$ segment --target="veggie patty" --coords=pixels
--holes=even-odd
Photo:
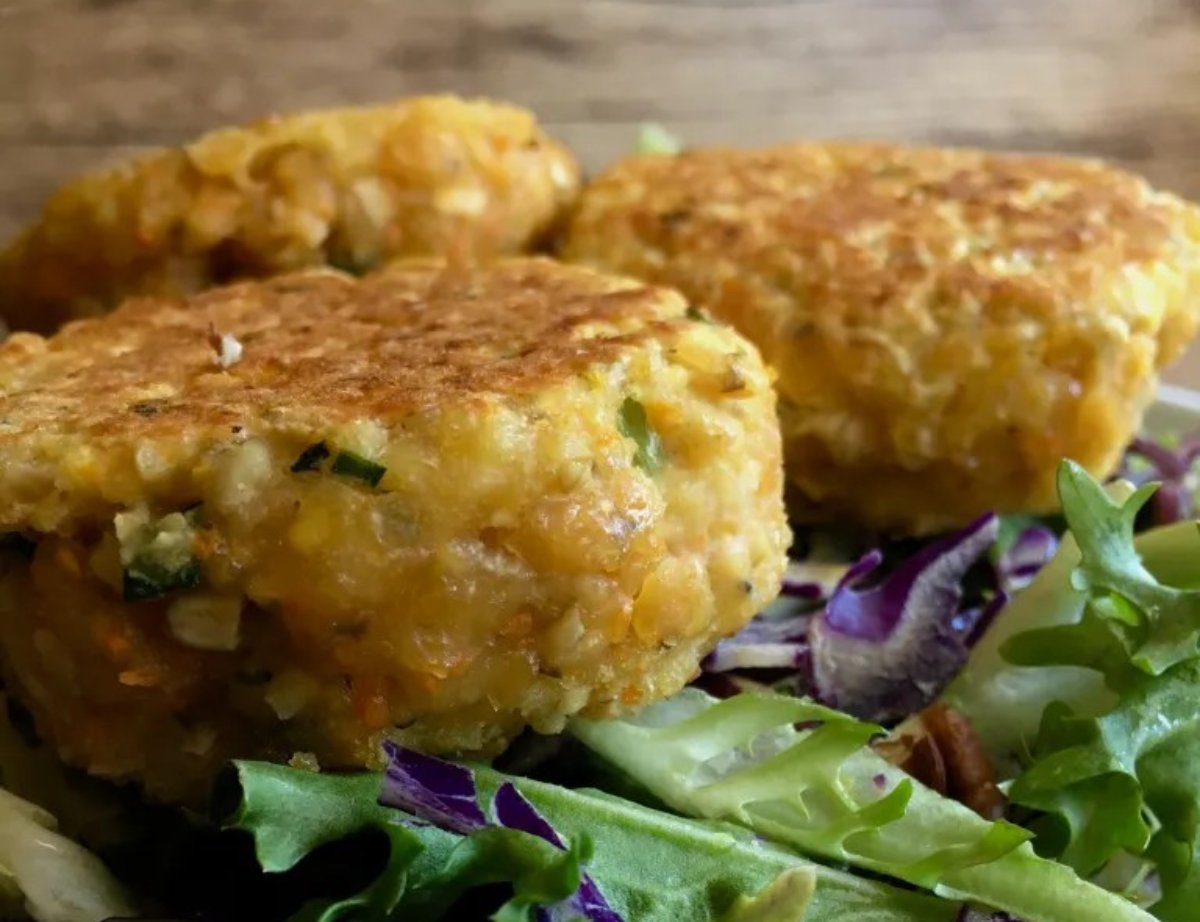
[[[291,114],[213,132],[188,144],[71,181],[49,199],[38,222],[0,252],[0,314],[11,328],[49,332],[68,319],[100,313],[135,295],[179,295],[238,280],[327,265],[358,273],[398,256],[431,255],[464,258],[519,254],[536,248],[579,188],[578,166],[570,153],[541,130],[531,112],[511,105],[431,95],[378,106]]]
[[[1194,334],[1200,312],[1200,210],[1132,175],[1089,161],[863,143],[790,144],[758,150],[706,149],[628,158],[598,177],[585,191],[560,250],[565,259],[675,287],[755,342],[779,374],[780,410],[795,517],[808,521],[847,521],[911,534],[961,526],[984,512],[1046,512],[1056,508],[1055,470],[1065,456],[1100,476],[1112,472],[1154,392],[1157,370],[1180,356]]]
[[[733,633],[777,593],[789,538],[781,496],[781,444],[769,376],[754,347],[728,327],[688,319],[684,300],[672,292],[543,260],[522,259],[471,271],[428,260],[406,262],[359,281],[327,271],[214,290],[186,301],[133,301],[105,317],[69,325],[52,339],[18,333],[0,347],[0,529],[23,536],[6,545],[0,623],[5,678],[65,760],[108,778],[141,780],[154,797],[194,802],[226,758],[312,755],[326,768],[377,764],[383,738],[437,753],[494,753],[525,726],[555,732],[571,714],[618,714],[680,689],[718,638]],[[241,344],[237,362],[221,363],[212,330]]]

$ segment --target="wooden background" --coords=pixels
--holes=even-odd
[[[215,125],[279,110],[383,99],[420,91],[445,90],[510,98],[531,106],[595,168],[629,147],[643,121],[659,121],[692,142],[760,142],[799,136],[877,137],[1100,155],[1144,173],[1161,186],[1200,198],[1200,0],[187,0],[0,0],[0,238],[31,216],[50,188],[67,175],[139,147],[178,142]],[[1200,386],[1200,351],[1175,370],[1174,378]]]

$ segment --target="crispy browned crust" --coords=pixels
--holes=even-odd
[[[51,432],[90,433],[96,442],[170,438],[225,430],[227,425],[281,415],[310,417],[327,423],[370,416],[382,424],[483,396],[529,393],[581,372],[592,363],[611,361],[624,348],[652,335],[654,319],[683,315],[683,301],[674,293],[533,257],[498,262],[485,269],[449,268],[437,260],[413,260],[359,281],[335,272],[305,273],[217,289],[186,300],[135,299],[106,317],[73,322],[52,339],[17,333],[0,347],[0,416],[5,420],[0,445],[10,445]],[[235,366],[220,368],[211,331],[235,336],[245,351]]]
[[[49,331],[68,319],[100,313],[133,294],[179,295],[242,278],[260,277],[324,264],[359,271],[399,255],[448,255],[462,258],[517,254],[538,246],[578,190],[578,167],[568,151],[541,131],[531,112],[507,105],[442,96],[416,98],[385,106],[296,114],[213,132],[186,146],[155,153],[133,163],[80,178],[63,187],[48,201],[38,222],[0,253],[0,314],[13,328]]]
[[[1170,234],[1174,210],[1169,197],[1153,193],[1142,179],[1091,160],[860,143],[790,144],[761,150],[697,149],[672,157],[645,155],[624,159],[592,182],[570,230],[567,251],[584,246],[602,209],[609,210],[644,243],[675,251],[703,249],[730,255],[786,244],[792,254],[807,256],[806,275],[838,278],[836,307],[868,310],[868,296],[883,291],[891,297],[914,286],[922,272],[965,260],[967,246],[975,253],[1029,248],[1029,255],[1066,260],[1056,270],[1066,281],[1076,259],[1111,271],[1131,259],[1158,258]],[[967,265],[979,279],[1021,275],[1019,271],[973,263]]]
[[[302,439],[338,424],[369,417],[382,426],[397,425],[414,413],[432,414],[495,397],[525,396],[582,373],[591,365],[613,361],[684,314],[684,302],[676,293],[542,259],[503,260],[480,268],[448,268],[441,260],[411,260],[361,280],[325,270],[217,289],[185,300],[136,299],[107,316],[70,323],[52,338],[18,332],[0,347],[0,451],[6,452],[8,476],[0,473],[0,521],[18,525],[24,498],[37,491],[21,476],[55,477],[67,463],[115,463],[140,447],[157,446],[184,466],[213,443],[254,434],[282,433]],[[228,369],[219,366],[213,333],[233,335],[243,349],[241,358]]]
[[[777,369],[790,474],[806,518],[852,517],[872,525],[919,531],[953,525],[986,508],[1046,510],[1054,505],[1053,471],[1061,456],[1074,456],[1095,472],[1108,471],[1136,426],[1159,367],[1179,356],[1195,332],[1200,281],[1200,211],[1175,197],[1154,191],[1142,179],[1093,161],[856,143],[813,143],[749,151],[715,149],[630,158],[615,165],[587,188],[560,249],[564,258],[674,286],[748,335]]]

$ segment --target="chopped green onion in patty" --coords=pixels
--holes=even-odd
[[[337,453],[330,468],[333,474],[357,480],[371,487],[377,486],[386,472],[386,467],[353,452],[342,450]],[[321,470],[325,462],[332,454],[325,441],[320,441],[309,446],[299,455],[290,470],[295,473]]]
[[[622,404],[619,417],[619,428],[622,434],[634,440],[637,446],[634,458],[635,464],[650,474],[658,472],[664,464],[663,449],[658,435],[649,423],[645,408],[639,401],[631,397],[627,397]]]
[[[194,506],[185,511],[171,513],[156,519],[144,507],[120,513],[113,519],[123,569],[122,592],[126,601],[143,601],[161,598],[173,593],[194,588],[202,582],[203,574],[193,550],[200,507]]]
[[[334,460],[331,470],[334,474],[358,480],[371,487],[377,486],[386,472],[386,467],[354,453],[346,451],[340,451]]]
[[[134,602],[158,599],[174,593],[198,587],[202,580],[202,572],[199,563],[193,559],[174,569],[166,567],[150,559],[136,558],[123,572],[123,596],[126,601]]]
[[[295,473],[318,470],[323,462],[330,457],[330,451],[324,441],[319,441],[304,449],[291,466],[290,470]]]

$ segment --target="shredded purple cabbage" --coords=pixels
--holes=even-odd
[[[776,605],[752,619],[737,635],[721,640],[700,666],[710,676],[745,670],[783,670],[807,675],[811,674],[811,655],[807,638],[810,622],[847,570],[847,566],[793,561],[788,566],[781,588],[781,606]]]
[[[988,513],[958,533],[932,543],[902,563],[878,584],[862,588],[883,561],[879,551],[868,553],[846,574],[821,613],[813,620],[809,632],[816,689],[822,699],[864,720],[886,720],[905,716],[925,706],[961,669],[969,653],[964,635],[953,626],[962,598],[962,581],[968,570],[985,554],[997,538],[998,517]]]
[[[952,631],[968,650],[977,642],[1009,600],[1009,594],[1001,589],[981,604],[961,610],[951,619],[950,626]]]
[[[1200,436],[1193,435],[1174,447],[1146,438],[1135,439],[1127,449],[1118,476],[1137,485],[1156,480],[1162,484],[1149,501],[1144,511],[1145,520],[1138,523],[1144,527],[1153,527],[1191,519],[1197,516],[1196,494],[1200,486],[1200,480],[1195,469],[1200,457]]]
[[[469,834],[485,827],[487,820],[478,803],[474,776],[468,768],[415,752],[386,741],[384,747],[388,760],[385,784],[380,800],[384,805],[403,810],[437,827],[463,835]]]
[[[1028,586],[1059,549],[1059,536],[1052,528],[1037,523],[1024,528],[992,564],[988,592],[962,608],[964,575],[995,542],[999,521],[989,513],[958,533],[925,546],[872,586],[869,582],[883,564],[882,551],[868,551],[836,581],[837,565],[793,561],[781,585],[782,613],[777,605],[753,618],[738,634],[722,640],[702,663],[704,687],[716,694],[736,694],[743,680],[752,684],[768,672],[773,688],[814,696],[865,719],[886,720],[911,714],[932,700],[965,663],[968,650],[979,639],[1012,594]],[[1119,475],[1136,483],[1159,480],[1163,485],[1150,501],[1142,528],[1196,517],[1200,487],[1200,438],[1198,434],[1174,448],[1144,438],[1131,443]]]
[[[784,575],[780,591],[782,596],[813,600],[821,600],[826,594],[825,589],[819,582],[815,581],[800,568],[793,563],[788,568]]]
[[[721,640],[701,664],[703,669],[712,673],[722,673],[745,669],[803,669],[809,664],[810,650],[807,637],[812,614],[803,614],[774,618],[761,615],[755,617],[737,635]]]
[[[1002,591],[1010,594],[1030,584],[1039,570],[1058,552],[1059,536],[1047,526],[1035,525],[1023,530],[1009,548],[1001,556],[995,566],[997,582]]]
[[[792,563],[785,578],[783,599],[753,619],[737,634],[721,641],[702,663],[702,687],[720,697],[735,694],[745,685],[766,685],[785,693],[809,695],[868,720],[886,721],[907,716],[928,704],[961,669],[970,650],[1014,592],[1024,588],[1057,551],[1059,539],[1052,529],[1038,523],[1024,529],[990,567],[973,570],[969,604],[964,605],[964,577],[996,542],[999,520],[989,513],[960,532],[929,543],[891,569],[886,577],[875,578],[884,565],[883,551],[870,551],[850,567],[827,564]]]
[[[494,812],[498,825],[508,828],[519,829],[536,836],[563,850],[567,848],[565,841],[550,824],[516,788],[511,782],[505,782],[496,792],[493,803]]]
[[[517,789],[511,782],[506,782],[497,790],[493,803],[497,824],[507,828],[518,829],[538,837],[565,851],[568,845],[553,827]],[[561,903],[538,909],[535,915],[538,922],[564,922],[580,918],[594,922],[622,922],[621,916],[609,905],[592,878],[584,873],[577,892]]]
[[[781,596],[802,601],[817,602],[826,599],[846,570],[846,566],[840,564],[793,560],[788,565],[781,584]]]
[[[960,911],[955,922],[1023,922],[1007,912],[973,908],[965,905]]]
[[[467,835],[492,825],[529,833],[562,850],[567,850],[567,842],[510,781],[498,787],[492,803],[493,822],[489,822],[478,802],[478,790],[474,774],[469,768],[413,751],[388,741],[382,744],[388,761],[380,803],[412,814],[420,820],[458,834]],[[555,905],[537,908],[535,915],[538,922],[564,922],[580,918],[592,922],[623,922],[622,917],[609,905],[593,879],[584,872],[579,887],[571,897]]]

